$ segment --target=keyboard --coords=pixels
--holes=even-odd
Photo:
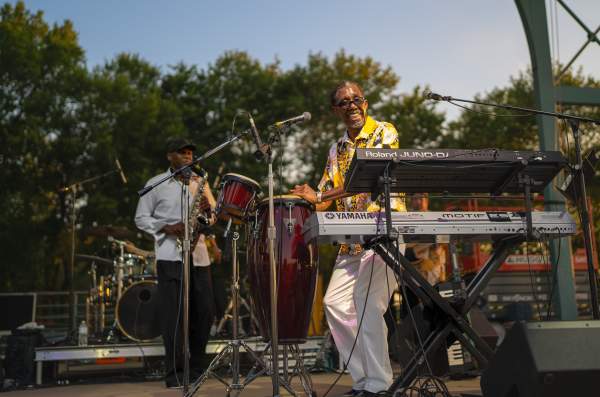
[[[430,242],[445,243],[451,240],[469,239],[488,240],[497,237],[526,234],[526,220],[524,212],[488,211],[490,212],[392,212],[392,225],[398,232],[404,242]],[[385,234],[386,229],[385,214],[381,212],[316,212],[304,223],[303,230],[305,241],[316,239],[321,243],[341,244],[346,243],[364,243],[376,236]],[[550,239],[575,234],[576,228],[574,220],[567,212],[553,211],[533,211],[532,216],[533,232],[542,239]]]

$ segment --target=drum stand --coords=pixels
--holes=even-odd
[[[273,155],[270,144],[262,144],[259,139],[257,142],[259,157],[266,157],[268,166],[268,247],[270,270],[269,283],[270,281],[270,326],[271,372],[272,384],[273,388],[272,397],[280,397],[280,384],[293,395],[296,395],[290,386],[288,381],[298,374],[307,395],[312,396],[316,394],[312,391],[312,383],[307,371],[304,367],[301,359],[300,350],[297,345],[288,345],[284,344],[283,350],[284,372],[283,377],[279,375],[279,344],[278,321],[278,278],[277,265],[275,257],[275,247],[277,231],[275,225],[274,202],[274,194]],[[289,351],[296,357],[296,365],[291,376],[288,375],[287,360],[287,354],[289,346],[295,346]],[[278,135],[272,135],[269,139],[270,143],[278,139]],[[277,134],[281,133],[278,129]]]
[[[232,295],[231,299],[232,315],[232,338],[211,362],[209,366],[206,370],[191,386],[189,392],[184,394],[186,396],[193,396],[203,383],[210,377],[217,379],[226,386],[226,395],[230,396],[233,390],[236,396],[250,383],[259,376],[267,372],[267,368],[261,357],[254,352],[246,342],[238,337],[240,288],[239,281],[239,265],[237,259],[237,240],[240,238],[237,230],[233,232],[232,241]],[[258,372],[247,376],[243,382],[240,382],[240,348],[243,348],[252,358],[255,362],[254,368],[261,368]],[[231,384],[217,374],[216,370],[226,365],[230,365],[232,372]]]
[[[218,336],[225,326],[228,320],[233,321],[233,304],[234,306],[233,296],[229,301],[225,311],[222,317],[218,322],[214,330],[214,336]],[[246,300],[239,294],[239,301],[241,304],[241,306],[245,308],[249,314],[251,326],[254,326],[257,330],[258,325],[252,311],[250,306]],[[241,321],[243,317],[242,316],[239,320],[238,324],[240,324],[241,332],[243,334],[248,334],[241,326]]]
[[[277,376],[279,384],[285,388],[293,397],[298,395],[292,387],[293,378],[297,376],[307,396],[317,396],[313,389],[313,384],[309,372],[304,365],[301,351],[298,344],[281,344],[282,348],[281,355],[282,362],[281,373],[283,374]],[[275,359],[272,354],[271,343],[268,343],[262,354],[264,356],[269,355],[271,362],[279,362],[279,356]],[[253,375],[247,375],[255,378],[265,372],[264,370],[254,374],[254,368],[249,372]],[[266,370],[267,375],[274,377],[273,367]],[[289,355],[294,362],[293,366],[290,371],[290,364]]]

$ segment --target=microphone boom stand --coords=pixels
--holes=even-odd
[[[444,96],[433,93],[428,93],[426,98],[441,101],[446,101],[452,103],[453,101],[469,103],[524,112],[534,115],[545,115],[550,116],[567,121],[572,131],[575,143],[576,159],[577,163],[574,168],[576,185],[575,190],[580,195],[574,199],[580,215],[587,261],[588,278],[589,278],[592,313],[594,319],[600,319],[600,310],[598,298],[598,288],[593,263],[592,236],[589,211],[587,204],[587,196],[581,148],[581,140],[579,126],[580,122],[596,124],[600,126],[600,120],[577,116],[563,113],[543,111],[539,110],[508,105],[482,102],[456,98],[449,96]]]
[[[74,333],[77,328],[76,317],[77,306],[75,301],[74,282],[75,252],[75,233],[77,213],[76,206],[77,194],[80,186],[82,186],[87,183],[95,181],[121,171],[115,169],[71,184],[63,187],[58,191],[65,192],[71,192],[72,201],[71,204],[71,220],[70,224],[71,228],[71,246],[69,270],[69,312],[69,335],[73,336]]]

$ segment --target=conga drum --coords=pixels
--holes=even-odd
[[[220,190],[215,211],[218,218],[225,221],[232,220],[233,223],[240,224],[244,222],[255,199],[260,190],[260,185],[252,179],[239,174],[229,173],[223,176]]]
[[[314,206],[297,196],[284,195],[274,197],[274,217],[276,230],[275,257],[277,271],[278,341],[283,344],[297,344],[305,342],[310,321],[318,271],[318,248],[315,241],[305,242],[302,233],[303,225],[314,211]],[[250,229],[247,247],[248,274],[252,299],[261,334],[266,340],[270,339],[270,266],[268,246],[268,199],[263,199],[257,206],[254,216],[250,217]]]

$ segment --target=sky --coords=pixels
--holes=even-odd
[[[266,64],[278,59],[284,69],[306,63],[309,53],[321,53],[330,57],[343,48],[347,53],[362,57],[369,56],[383,65],[391,67],[400,77],[399,92],[409,92],[417,85],[430,87],[433,92],[471,100],[473,96],[508,84],[511,77],[530,67],[530,57],[522,24],[514,0],[382,0],[363,1],[351,0],[238,0],[110,0],[94,1],[72,0],[25,0],[26,7],[33,11],[42,10],[48,23],[61,23],[66,19],[71,20],[79,34],[79,42],[85,51],[89,68],[101,64],[122,52],[135,53],[165,71],[171,66],[181,61],[204,69],[227,50],[242,50]],[[587,34],[555,0],[544,0],[547,6],[553,59],[567,63],[587,39]],[[564,0],[592,32],[600,26],[600,0]],[[600,80],[600,45],[592,42],[574,64],[575,68],[582,66],[585,73]],[[449,118],[455,118],[459,111],[449,105],[442,104]]]

